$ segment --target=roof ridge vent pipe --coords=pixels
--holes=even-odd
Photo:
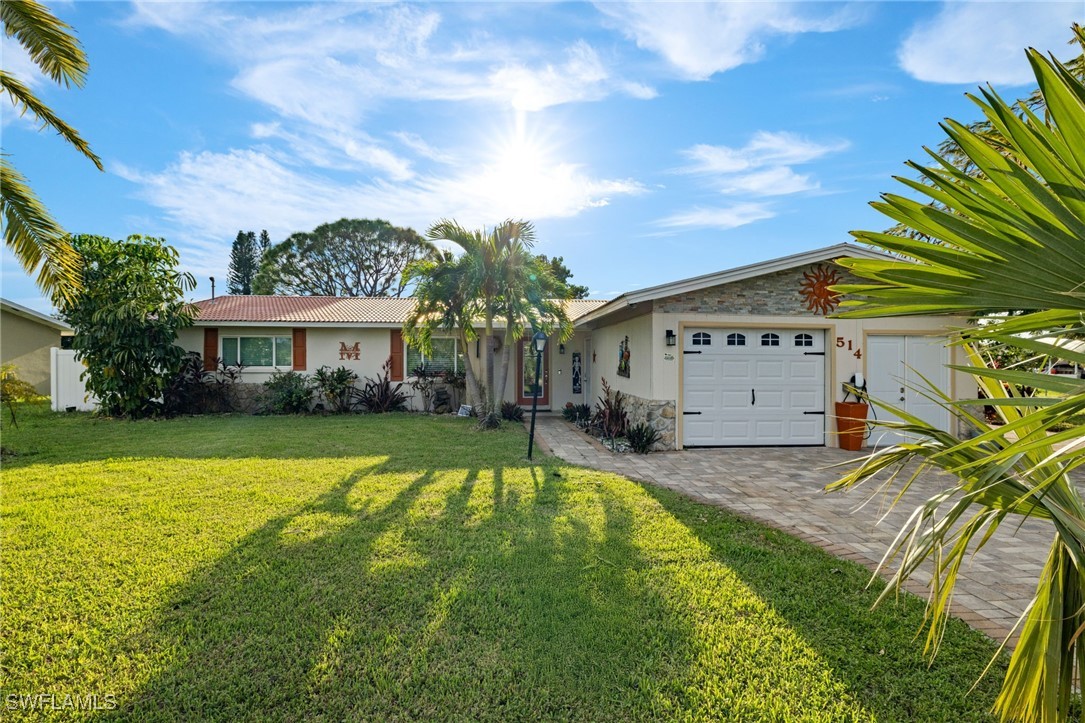
[[[213,302],[215,299],[215,278],[212,276],[210,276],[211,290],[211,301]]]

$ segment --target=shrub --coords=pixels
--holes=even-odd
[[[270,412],[276,414],[292,414],[309,412],[314,386],[312,380],[304,375],[296,372],[275,372],[269,380],[263,383],[267,394],[267,407]]]
[[[652,446],[659,441],[659,433],[647,423],[638,424],[629,426],[626,432],[626,437],[631,449],[635,452],[641,454],[646,454],[651,451]]]
[[[480,416],[478,424],[478,428],[481,430],[494,430],[501,427],[501,416],[497,413],[491,411]]]
[[[18,426],[16,416],[15,403],[35,400],[41,398],[36,389],[30,383],[18,378],[15,364],[8,364],[0,365],[0,401],[9,408],[12,424],[17,428]]]
[[[382,374],[375,379],[365,378],[363,386],[358,395],[359,401],[364,410],[371,413],[384,413],[407,410],[407,395],[402,391],[403,383],[393,385],[390,379],[391,359],[390,357],[382,367]]]
[[[523,422],[524,410],[518,405],[512,402],[505,401],[502,402],[500,414],[504,420],[515,422]]]
[[[333,370],[327,366],[322,366],[314,374],[312,380],[320,397],[328,401],[332,411],[342,413],[350,411],[356,403],[358,391],[355,385],[359,376],[353,371],[342,366]]]
[[[599,397],[592,420],[592,425],[604,437],[612,440],[618,437],[625,436],[628,424],[627,413],[624,408],[624,395],[619,391],[612,391],[605,378],[601,379],[603,395]]]
[[[170,381],[163,394],[163,410],[166,415],[189,414],[220,413],[234,411],[236,404],[236,391],[234,386],[240,379],[241,365],[226,366],[219,357],[214,359],[216,366],[215,370],[204,370],[204,360],[198,352],[189,352],[183,358],[179,370]]]
[[[592,409],[590,405],[586,404],[579,404],[575,405],[568,403],[562,411],[563,418],[568,421],[572,422],[579,427],[582,427],[589,423],[592,416]]]
[[[412,378],[408,385],[422,396],[422,411],[432,411],[433,402],[436,384],[441,377],[441,373],[430,372],[424,365],[419,365],[410,372]]]

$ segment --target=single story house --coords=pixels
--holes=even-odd
[[[63,321],[5,299],[0,299],[0,364],[14,364],[19,378],[31,384],[43,395],[49,395],[51,374],[50,349],[62,347],[62,337],[74,334],[72,328]]]
[[[843,386],[857,374],[865,377],[869,393],[954,432],[955,419],[921,392],[924,377],[956,397],[970,386],[967,375],[947,369],[947,363],[965,364],[961,350],[946,346],[946,333],[964,321],[940,316],[849,320],[829,319],[839,300],[827,287],[855,279],[832,260],[844,256],[883,257],[879,253],[845,243],[790,256],[629,292],[609,301],[573,300],[567,307],[576,333],[563,344],[550,343],[544,356],[539,408],[558,410],[567,403],[592,404],[602,392],[602,380],[627,397],[630,421],[650,423],[661,433],[661,449],[703,446],[836,446],[832,403],[843,400]],[[412,299],[248,296],[199,301],[196,326],[183,332],[179,341],[183,348],[244,365],[243,382],[263,382],[276,368],[311,372],[324,365],[352,367],[360,376],[376,376],[382,364],[391,357],[393,379],[405,379],[422,360],[434,367],[456,369],[466,362],[478,366],[479,345],[463,350],[453,338],[436,342],[432,360],[405,346],[400,329],[411,309]],[[503,398],[530,406],[534,372],[528,339],[517,348]],[[893,440],[892,433],[878,431],[870,443]]]

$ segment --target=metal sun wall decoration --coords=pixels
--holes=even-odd
[[[831,291],[829,287],[839,283],[841,278],[837,270],[820,265],[803,272],[803,281],[800,286],[800,292],[808,310],[823,315],[830,313],[836,308],[839,302],[840,294]]]
[[[630,359],[631,355],[629,338],[627,334],[622,342],[619,343],[619,357],[618,362],[617,375],[630,378]]]

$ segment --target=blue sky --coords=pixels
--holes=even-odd
[[[122,237],[135,233],[164,237],[181,251],[182,265],[200,281],[192,299],[209,296],[208,275],[224,281],[231,242],[239,229],[268,229],[274,241],[342,217],[377,217],[420,230],[444,216],[474,227],[522,217],[536,222],[539,252],[563,256],[578,281],[599,297],[845,241],[850,229],[887,227],[888,222],[866,206],[882,192],[903,190],[890,177],[941,140],[940,119],[975,120],[979,112],[963,94],[988,81],[1005,97],[1018,98],[1034,86],[1022,48],[1032,46],[1067,57],[1070,22],[1085,19],[1080,2],[644,3],[441,3],[435,4],[74,2],[49,5],[78,32],[92,67],[84,89],[63,90],[36,76],[24,55],[5,38],[3,67],[33,82],[38,93],[87,138],[107,166],[104,174],[64,144],[3,106],[3,146],[63,226],[71,231]],[[50,305],[4,249],[2,279],[4,297],[43,311]]]

